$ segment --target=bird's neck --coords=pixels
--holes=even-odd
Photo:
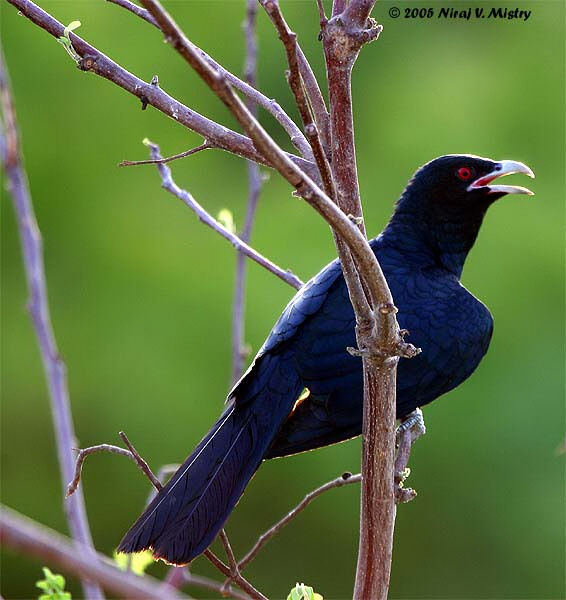
[[[466,258],[476,239],[484,216],[485,211],[475,211],[471,214],[465,214],[461,211],[456,211],[452,214],[443,212],[442,217],[424,212],[412,210],[410,205],[400,203],[382,235],[382,242],[393,248],[401,256],[403,261],[417,267],[440,267],[460,278]]]

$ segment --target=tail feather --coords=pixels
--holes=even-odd
[[[139,552],[150,548],[155,557],[177,565],[186,564],[205,550],[214,539],[238,501],[245,487],[259,466],[286,416],[293,401],[294,389],[300,387],[275,368],[258,402],[240,402],[232,400],[209,432],[166,485],[157,495],[123,538],[118,548],[119,552]],[[282,385],[273,387],[273,374]]]

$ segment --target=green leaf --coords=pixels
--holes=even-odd
[[[56,39],[65,49],[71,58],[78,64],[81,58],[75,50],[73,46],[69,36],[70,32],[76,29],[81,25],[80,21],[72,21],[64,30],[63,36]]]
[[[60,590],[63,591],[65,586],[65,580],[63,576],[59,574],[57,574],[53,576],[53,585]]]
[[[37,581],[35,585],[45,593],[39,595],[39,600],[71,600],[71,594],[64,591],[65,583],[65,579],[62,575],[53,573],[49,568],[43,566],[44,579]]]
[[[301,584],[297,583],[293,589],[292,588],[286,600],[323,600],[323,596],[315,592],[314,592],[313,588],[302,583]]]
[[[218,214],[218,220],[226,229],[232,233],[234,233],[236,230],[232,212],[228,209],[225,208],[220,210]]]
[[[149,550],[143,552],[129,555],[125,554],[119,554],[114,551],[114,560],[119,568],[125,571],[129,570],[138,575],[143,575],[148,566],[154,562],[153,556]]]
[[[69,33],[74,30],[81,26],[81,22],[77,20],[75,20],[70,23],[64,30],[64,37],[68,39],[69,39]]]

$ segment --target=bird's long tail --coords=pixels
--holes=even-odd
[[[123,538],[118,548],[119,552],[131,553],[151,549],[155,557],[177,565],[186,564],[205,550],[215,538],[242,494],[245,487],[259,466],[293,403],[299,383],[278,368],[266,364],[243,398],[232,399],[216,423],[163,489],[157,495]]]

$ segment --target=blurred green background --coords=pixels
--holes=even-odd
[[[489,306],[496,321],[491,350],[472,379],[424,411],[429,434],[413,449],[410,484],[419,491],[418,499],[398,510],[391,592],[392,598],[564,598],[564,456],[556,455],[564,434],[563,206],[564,198],[564,3],[534,0],[506,6],[533,10],[530,20],[466,22],[394,19],[387,16],[390,6],[476,6],[464,3],[378,3],[374,16],[386,27],[379,41],[363,50],[355,70],[354,88],[360,182],[369,234],[379,234],[408,178],[419,165],[443,153],[470,153],[524,161],[536,171],[535,197],[508,197],[491,209],[464,271],[463,283]],[[229,382],[231,302],[235,259],[233,247],[198,222],[182,204],[163,192],[154,167],[117,169],[120,159],[145,159],[144,136],[159,142],[165,155],[199,144],[201,139],[151,108],[142,113],[139,101],[102,79],[78,71],[53,38],[1,3],[2,38],[14,88],[33,198],[44,241],[51,310],[60,350],[66,362],[79,445],[118,442],[117,432],[123,428],[153,467],[183,460],[220,412]],[[12,206],[3,189],[2,216],[2,502],[48,525],[66,532],[46,387],[33,333],[25,308],[26,290]],[[272,542],[246,572],[255,585],[273,598],[282,598],[296,581],[304,581],[329,598],[350,598],[357,551],[359,490],[353,486],[327,493]],[[147,81],[157,72],[162,87],[198,111],[235,128],[227,112],[151,26],[105,1],[40,2],[63,23],[81,19],[79,34]],[[346,470],[359,469],[360,441],[355,441],[262,466],[227,525],[238,555],[247,550],[258,534],[300,500],[307,491]],[[291,197],[287,184],[271,173],[258,212],[252,243],[270,258],[307,279],[335,256],[328,228],[306,204]],[[149,486],[131,462],[111,454],[89,459],[82,480],[96,548],[109,554],[142,508]],[[173,164],[174,176],[213,214],[228,206],[241,225],[247,201],[245,162],[220,151],[209,151]],[[167,5],[192,39],[231,70],[241,73],[243,1],[178,1]],[[250,264],[245,338],[256,352],[293,290],[254,264]],[[284,54],[264,14],[259,13],[260,86],[296,116],[284,78]],[[315,1],[284,2],[284,10],[320,77],[324,75]],[[33,598],[41,564],[6,551],[2,566],[2,595],[7,598]],[[269,115],[260,118],[281,143],[287,143]],[[193,571],[213,575],[206,561],[198,558]],[[160,577],[165,567],[155,564],[148,571]],[[79,596],[81,588],[71,579],[71,589]]]

